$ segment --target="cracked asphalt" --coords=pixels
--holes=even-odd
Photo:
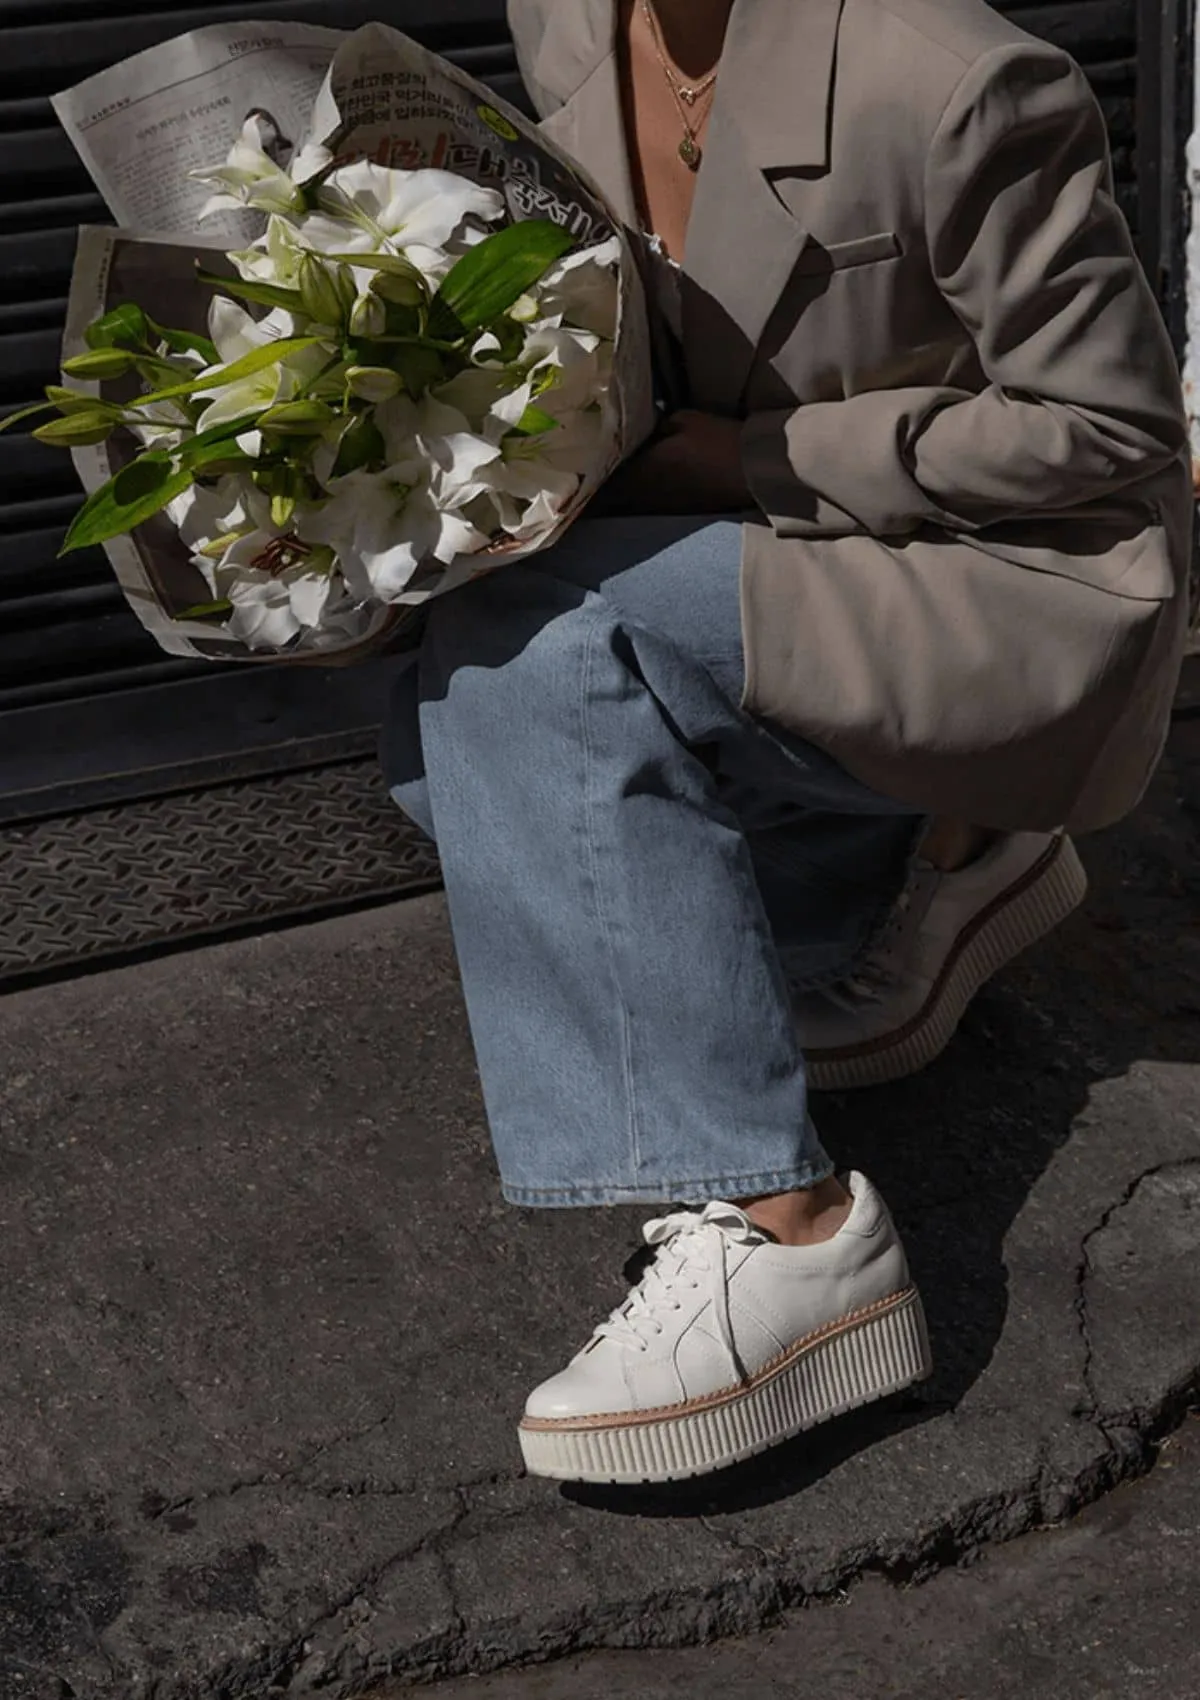
[[[442,902],[431,898],[0,999],[0,1700],[343,1700],[385,1682],[446,1679],[609,1649],[673,1648],[785,1626],[797,1608],[839,1598],[867,1577],[877,1635],[908,1621],[925,1589],[901,1593],[1000,1542],[1061,1521],[1146,1469],[1199,1394],[1200,1285],[1200,719],[1181,720],[1150,800],[1134,820],[1081,846],[1095,885],[1086,911],[981,996],[944,1063],[905,1086],[820,1101],[815,1109],[832,1150],[876,1178],[898,1216],[928,1308],[938,1371],[919,1393],[856,1415],[726,1476],[667,1492],[559,1488],[522,1477],[513,1426],[529,1386],[558,1365],[617,1297],[640,1212],[514,1212],[499,1199]]]
[[[484,1678],[453,1680],[426,1690],[430,1700],[668,1700],[719,1695],[724,1700],[761,1700],[762,1695],[819,1694],[826,1700],[1082,1700],[1173,1700],[1200,1693],[1200,1647],[1195,1580],[1200,1561],[1200,1422],[1194,1419],[1167,1441],[1151,1476],[1118,1488],[1064,1526],[982,1551],[970,1565],[941,1570],[923,1587],[899,1590],[879,1577],[868,1577],[834,1599],[784,1614],[776,1626],[756,1636],[683,1651],[596,1653]],[[379,1700],[397,1700],[414,1689],[388,1687]]]

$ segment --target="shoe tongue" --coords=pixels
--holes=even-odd
[[[703,1222],[715,1226],[737,1243],[754,1244],[769,1243],[773,1236],[757,1226],[739,1206],[722,1201],[713,1201],[706,1206],[701,1218]]]

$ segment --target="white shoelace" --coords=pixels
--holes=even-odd
[[[623,1305],[595,1330],[595,1338],[609,1338],[620,1344],[644,1352],[665,1329],[664,1315],[681,1310],[680,1290],[697,1290],[705,1279],[718,1334],[727,1353],[736,1379],[743,1382],[747,1376],[734,1340],[730,1316],[728,1254],[731,1246],[762,1242],[765,1238],[737,1206],[713,1201],[701,1212],[679,1212],[648,1222],[642,1230],[646,1244],[657,1249],[657,1255]]]

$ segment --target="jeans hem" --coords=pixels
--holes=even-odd
[[[790,1168],[748,1175],[728,1175],[711,1179],[672,1179],[636,1186],[579,1186],[567,1188],[524,1188],[502,1183],[502,1192],[506,1202],[521,1208],[548,1209],[645,1204],[701,1204],[717,1199],[729,1201],[796,1190],[809,1190],[835,1173],[835,1163],[823,1153],[821,1159]]]

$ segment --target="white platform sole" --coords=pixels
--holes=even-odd
[[[1018,881],[971,921],[959,936],[938,981],[921,1011],[900,1029],[877,1040],[836,1050],[806,1052],[808,1083],[816,1091],[836,1091],[878,1085],[905,1078],[930,1065],[949,1045],[966,1009],[978,990],[1007,964],[1054,929],[1083,902],[1088,886],[1086,873],[1070,838],[1064,836]]]
[[[518,1431],[528,1473],[560,1480],[626,1484],[672,1481],[700,1475],[734,1464],[845,1412],[883,1398],[927,1377],[933,1365],[922,1304],[913,1287],[799,1342],[746,1385],[690,1404],[647,1413],[561,1421],[524,1419]]]

